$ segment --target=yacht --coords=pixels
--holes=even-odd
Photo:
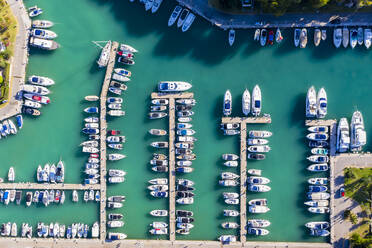
[[[168,216],[168,211],[166,210],[152,210],[150,213],[150,215],[158,217],[163,217]]]
[[[364,40],[363,37],[363,32],[364,34],[363,29],[364,28],[359,27],[357,31],[357,37],[358,45],[362,45]]]
[[[329,222],[325,221],[320,221],[318,222],[309,222],[305,224],[305,227],[312,229],[328,229],[330,226]]]
[[[234,29],[230,29],[229,32],[228,41],[229,39],[229,45],[232,46],[235,40],[235,31]]]
[[[300,42],[301,29],[296,28],[294,31],[294,43],[295,47],[298,47]]]
[[[121,110],[109,110],[107,113],[108,115],[113,116],[123,116],[125,115],[125,111]]]
[[[270,180],[268,178],[256,176],[249,176],[247,179],[247,183],[254,184],[266,184],[270,183]]]
[[[32,28],[50,28],[55,25],[54,24],[52,21],[44,20],[35,20],[33,21],[32,22]]]
[[[170,17],[169,18],[168,22],[168,26],[172,26],[175,22],[181,13],[182,9],[182,7],[178,5],[177,5],[173,11]]]
[[[47,77],[33,75],[28,78],[28,82],[35,85],[44,86],[50,86],[55,84],[55,82],[51,79]]]
[[[248,145],[252,146],[250,145],[265,145],[269,143],[269,141],[265,139],[253,138],[253,139],[251,138],[247,138],[249,139],[247,141]]]
[[[363,117],[360,111],[355,111],[352,116],[350,129],[351,131],[351,139],[350,150],[355,151],[360,151],[362,148],[366,143],[366,132],[364,126],[364,122]]]
[[[266,213],[271,210],[266,206],[252,205],[251,204],[248,208],[248,211],[251,213]]]
[[[348,122],[346,118],[341,118],[338,124],[337,135],[337,140],[336,147],[337,151],[341,153],[346,152],[349,150],[350,144],[350,133],[349,126]]]
[[[222,157],[222,159],[227,161],[236,160],[240,157],[239,156],[235,154],[223,154]]]
[[[321,39],[321,33],[320,29],[316,28],[314,31],[314,44],[315,46],[319,46]]]
[[[58,35],[54,32],[49,30],[39,29],[36,28],[31,30],[31,36],[43,39],[47,39],[47,40],[51,39],[55,39],[57,36]]]
[[[248,89],[245,89],[245,90],[242,96],[242,110],[243,114],[247,116],[250,112],[250,106],[251,100],[250,93]]]
[[[194,21],[195,19],[195,15],[193,13],[189,13],[184,22],[182,26],[182,32],[186,32],[190,27]]]
[[[125,44],[121,44],[119,49],[124,52],[137,53],[138,51],[136,49],[129,45]]]
[[[357,46],[358,38],[358,33],[356,29],[351,29],[350,32],[350,46],[353,48],[355,48],[356,44]]]
[[[314,185],[324,185],[328,184],[328,179],[326,178],[310,178],[309,180],[308,178],[308,183]]]
[[[238,193],[230,192],[223,192],[223,195],[224,199],[235,199],[239,198],[239,194]]]
[[[74,202],[78,202],[79,198],[78,197],[78,193],[75,189],[72,194],[72,201]]]
[[[255,130],[251,130],[250,132],[249,130],[249,137],[252,138],[267,138],[272,136],[272,132],[268,131]]]
[[[111,162],[112,161],[120,160],[126,157],[125,155],[121,154],[113,153],[115,154],[108,154],[108,158]]]
[[[314,164],[309,166],[308,165],[307,170],[314,172],[322,172],[327,171],[329,167],[328,166],[327,164]]]
[[[312,155],[306,158],[308,159],[308,160],[315,163],[327,163],[329,162],[329,158],[328,156],[320,155]]]
[[[323,133],[327,133],[329,129],[328,128],[327,126],[312,126],[308,128],[308,131],[314,133],[319,133],[319,132]]]
[[[161,92],[177,92],[189,90],[192,86],[191,84],[187,82],[175,81],[163,81],[158,83],[158,90]]]
[[[340,28],[335,28],[333,34],[333,42],[336,48],[339,48],[342,42],[343,38],[342,33],[342,29]]]
[[[364,44],[367,49],[369,49],[371,45],[372,41],[372,33],[371,29],[367,28],[368,29],[364,29]]]
[[[260,44],[261,46],[265,46],[267,41],[267,36],[268,34],[266,29],[262,29],[260,33]]]
[[[31,46],[42,49],[47,50],[54,50],[58,48],[59,48],[60,45],[56,42],[52,40],[40,39],[41,38],[31,37],[29,43]]]
[[[102,49],[100,56],[97,62],[97,63],[100,68],[108,66],[107,65],[109,60],[110,54],[112,43],[111,41],[108,41]]]
[[[228,209],[227,210],[223,210],[223,215],[226,216],[231,217],[235,217],[239,216],[240,213],[236,210],[232,210]]]
[[[344,48],[347,48],[349,44],[349,36],[350,38],[349,29],[346,27],[345,26],[342,30],[343,40],[342,38],[342,43]]]
[[[308,29],[304,28],[301,30],[300,37],[300,48],[305,48],[307,44],[307,30]]]
[[[267,206],[268,204],[268,202],[266,198],[261,198],[263,199],[253,199],[248,201],[248,204],[254,206],[252,205],[261,206]]]
[[[268,235],[269,233],[269,231],[265,229],[259,228],[253,228],[249,227],[247,233],[248,234],[260,236]]]
[[[217,239],[223,243],[237,242],[235,241],[237,241],[237,237],[233,235],[222,235]]]
[[[324,88],[321,88],[318,93],[317,98],[317,117],[320,118],[324,118],[326,116],[327,112],[327,96],[326,92]]]
[[[222,172],[221,175],[221,179],[235,179],[239,178],[239,175],[236,174],[231,172]]]
[[[248,168],[247,173],[254,176],[261,176],[262,172],[262,170],[256,169],[249,169]]]
[[[46,88],[42,86],[30,85],[26,84],[22,86],[22,90],[27,92],[41,95],[46,95],[50,93],[50,91]]]
[[[306,100],[306,117],[310,118],[311,117],[316,117],[317,113],[317,101],[316,92],[314,86],[311,86],[308,90]]]
[[[260,87],[257,85],[256,85],[253,90],[252,93],[252,102],[251,106],[252,110],[251,110],[253,115],[255,116],[259,116],[261,112],[262,106],[262,100]]]
[[[270,187],[266,185],[261,185],[251,184],[248,186],[248,190],[254,192],[267,192],[271,190],[271,188]]]
[[[250,152],[255,153],[266,153],[270,151],[271,150],[270,146],[266,145],[252,145],[254,146],[249,146],[247,150]]]
[[[329,201],[327,200],[313,200],[311,201],[307,201],[303,203],[306,205],[312,207],[325,207],[329,206]]]
[[[312,213],[322,214],[329,213],[329,208],[327,207],[310,207],[309,206],[308,211]]]

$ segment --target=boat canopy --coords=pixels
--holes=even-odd
[[[35,30],[35,35],[44,35],[45,33],[45,31],[38,29]]]
[[[260,108],[261,106],[261,102],[258,100],[256,100],[255,103],[255,108]]]
[[[35,76],[31,78],[31,81],[34,82],[38,82],[38,77],[35,77]]]

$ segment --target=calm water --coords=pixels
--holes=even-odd
[[[134,76],[124,97],[126,117],[110,121],[109,127],[122,130],[127,138],[124,151],[128,157],[122,161],[108,164],[109,168],[121,168],[128,172],[126,183],[109,187],[110,194],[125,194],[128,200],[120,211],[125,215],[125,226],[120,230],[128,234],[129,238],[148,238],[148,224],[155,219],[148,215],[149,210],[167,207],[167,200],[151,199],[146,189],[148,179],[161,176],[152,172],[148,163],[153,150],[147,145],[155,139],[146,135],[149,128],[166,128],[167,120],[148,121],[146,116],[149,106],[149,96],[159,80],[185,80],[193,83],[193,91],[198,102],[193,122],[198,140],[195,150],[198,157],[194,164],[195,172],[186,177],[196,181],[195,204],[186,208],[195,212],[195,227],[190,235],[182,238],[215,240],[221,234],[235,232],[222,230],[218,225],[225,220],[221,213],[225,206],[221,199],[222,188],[217,185],[219,173],[224,169],[220,159],[221,154],[226,152],[239,153],[238,137],[225,137],[218,131],[223,95],[226,89],[230,89],[233,95],[234,115],[240,115],[240,98],[245,88],[253,89],[255,84],[260,84],[263,96],[263,111],[271,114],[273,123],[263,128],[273,131],[275,135],[269,140],[272,150],[264,162],[248,162],[248,168],[258,168],[263,170],[263,175],[271,179],[271,192],[260,195],[248,194],[248,199],[255,197],[267,197],[272,211],[259,217],[269,219],[272,223],[269,229],[271,233],[261,240],[292,241],[324,241],[308,237],[303,226],[307,221],[320,220],[324,217],[310,215],[303,205],[306,181],[311,175],[305,169],[308,164],[304,159],[308,152],[305,143],[305,131],[303,123],[305,93],[309,86],[326,87],[329,100],[329,118],[349,117],[356,108],[364,114],[367,131],[371,130],[372,113],[368,111],[371,76],[370,71],[371,55],[363,48],[335,50],[329,39],[316,48],[311,44],[305,50],[293,49],[291,30],[284,30],[286,41],[278,46],[262,48],[252,41],[253,31],[237,31],[237,40],[232,48],[228,47],[227,34],[198,18],[187,33],[182,33],[174,27],[167,28],[167,20],[176,3],[165,1],[156,15],[146,14],[141,4],[124,1],[72,0],[58,1],[39,0],[37,4],[45,10],[40,18],[49,19],[57,23],[53,29],[59,36],[57,40],[63,47],[53,53],[32,50],[27,75],[36,74],[48,76],[56,81],[51,94],[52,103],[42,109],[42,115],[39,119],[26,118],[24,126],[19,135],[0,141],[0,156],[2,160],[2,176],[6,175],[8,166],[15,166],[17,181],[33,181],[38,164],[57,161],[61,157],[66,163],[66,183],[82,182],[81,172],[87,156],[83,155],[78,146],[85,138],[80,132],[84,116],[82,109],[90,105],[82,102],[83,96],[99,93],[104,71],[98,70],[95,61],[100,50],[91,42],[111,39],[134,45],[140,52],[136,57],[136,65],[130,68]],[[0,211],[0,222],[14,220],[35,223],[40,220],[45,222],[56,221],[67,224],[77,221],[92,224],[99,217],[97,204],[71,204],[69,192],[67,200],[63,206],[37,207],[16,206],[12,204]]]

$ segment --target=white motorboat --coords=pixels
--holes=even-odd
[[[294,43],[295,47],[298,47],[300,42],[301,29],[296,28],[294,31]]]
[[[341,153],[346,152],[349,150],[350,144],[350,133],[349,126],[348,122],[346,118],[341,118],[338,124],[337,135],[337,140],[336,147],[337,151]]]
[[[342,30],[343,40],[342,38],[342,43],[344,48],[347,48],[349,44],[349,37],[350,37],[349,33],[349,29],[346,27],[345,26]]]
[[[222,224],[221,222],[221,227],[225,229],[235,229],[239,228],[239,224],[235,222],[223,222]]]
[[[38,6],[34,6],[34,7],[29,8],[29,17],[35,17],[42,14],[43,13],[42,9],[37,7]]]
[[[138,53],[137,52],[139,51],[137,50],[131,46],[126,44],[121,44],[120,46],[120,50],[124,52]]]
[[[272,136],[272,132],[268,131],[254,130],[250,131],[249,132],[249,137],[252,138],[267,138]]]
[[[194,202],[194,198],[192,197],[188,197],[184,198],[180,198],[175,201],[179,204],[187,205],[195,203]]]
[[[277,43],[281,43],[283,41],[283,37],[281,32],[279,28],[277,28],[275,36],[275,39]]]
[[[145,1],[144,2],[145,6],[145,10],[147,11],[151,9],[153,5],[154,1],[155,0],[147,0]]]
[[[307,30],[308,29],[304,28],[301,30],[300,37],[300,48],[305,48],[307,44]]]
[[[98,141],[94,140],[87,140],[89,141],[85,141],[80,144],[80,146],[94,147],[98,147],[99,143]]]
[[[245,89],[245,90],[242,96],[242,110],[243,114],[247,116],[250,112],[250,108],[251,100],[250,93],[248,89]]]
[[[325,164],[314,164],[307,167],[307,170],[315,172],[323,172],[328,170],[329,169],[328,165],[324,163]]]
[[[157,235],[164,235],[168,234],[168,230],[167,228],[164,228],[160,229],[152,229],[148,232],[150,232],[150,234]]]
[[[151,11],[152,13],[156,13],[158,10],[163,0],[154,0],[154,2],[152,6]]]
[[[321,38],[322,40],[326,40],[327,36],[327,32],[324,28],[322,31],[321,29]]]
[[[239,156],[235,154],[223,154],[222,157],[222,159],[227,161],[236,160],[240,157]]]
[[[125,115],[125,111],[121,110],[109,110],[107,113],[108,115],[113,116],[123,116]]]
[[[111,103],[109,104],[108,105],[109,110],[110,109],[117,110],[121,110],[122,108],[122,104],[116,103]]]
[[[329,206],[329,201],[327,200],[314,200],[312,201],[307,201],[303,203],[306,205],[312,207],[325,207]]]
[[[15,178],[15,171],[13,167],[10,167],[8,173],[8,181],[10,182],[14,182]]]
[[[118,220],[114,221],[109,221],[107,222],[107,226],[111,228],[118,228],[124,226],[124,222],[123,221],[119,221]]]
[[[239,184],[238,181],[229,179],[224,179],[226,180],[219,180],[219,185],[228,187],[231,186],[237,186]]]
[[[108,232],[108,236],[107,236],[109,240],[122,240],[127,238],[127,235],[123,233],[112,232]],[[93,232],[93,227],[92,229],[92,234]],[[93,233],[92,236],[93,238]]]
[[[108,41],[102,49],[100,56],[97,62],[97,63],[100,68],[102,67],[106,67],[108,63],[110,55],[110,54],[112,43],[111,41]]]
[[[355,48],[356,44],[357,46],[358,40],[358,33],[356,29],[351,29],[350,32],[350,42],[349,42],[351,47],[354,48]]]
[[[319,46],[321,39],[321,33],[320,29],[316,28],[314,31],[314,44],[315,46]]]
[[[161,92],[177,92],[189,90],[192,86],[191,84],[187,82],[177,81],[160,81],[158,85],[158,90]]]
[[[357,31],[357,37],[358,45],[362,45],[364,40],[363,37],[364,31],[363,33],[363,28],[359,27]]]
[[[254,184],[266,184],[270,183],[270,180],[269,179],[265,177],[253,176],[249,176],[247,179],[247,183]]]
[[[194,14],[190,12],[186,18],[182,26],[182,32],[186,32],[191,26],[195,19],[195,15]]]
[[[231,46],[232,46],[235,40],[235,31],[234,29],[230,29],[229,32],[228,39],[230,47]]]
[[[84,99],[87,101],[91,101],[92,102],[100,100],[99,99],[99,97],[95,95],[88,95],[87,97],[86,95]]]
[[[40,29],[36,28],[31,30],[31,35],[34,37],[45,39],[54,39],[58,36],[57,35],[55,32],[48,30]]]
[[[260,44],[261,46],[265,46],[267,41],[267,36],[268,34],[266,29],[262,29],[260,33]]]
[[[24,100],[24,106],[26,106],[32,108],[41,108],[42,106],[40,103],[28,100]]]
[[[223,195],[224,199],[234,199],[239,198],[239,194],[234,192],[223,192]]]
[[[44,86],[50,86],[55,84],[55,82],[51,79],[47,77],[39,76],[38,76],[33,75],[28,78],[28,82],[35,85]]]
[[[167,228],[168,226],[168,224],[164,222],[153,222],[149,225],[152,226],[154,228],[160,228],[158,229],[163,228]]]
[[[311,133],[306,136],[306,137],[311,140],[318,141],[324,141],[328,140],[329,135],[326,133]]]
[[[90,147],[84,146],[82,148],[82,152],[87,153],[98,153],[99,151],[99,149],[94,147]]]
[[[309,206],[308,211],[312,213],[322,214],[329,213],[329,208],[327,207],[310,207]]]
[[[366,132],[365,130],[363,117],[360,111],[355,111],[353,114],[351,121],[351,129],[350,127],[351,133],[351,138],[350,149],[353,151],[360,151],[362,148],[366,143],[367,135],[366,137]]]
[[[154,191],[168,191],[169,188],[168,185],[163,185],[165,184],[159,185],[153,184],[155,185],[151,185],[147,187],[149,190]]]
[[[164,112],[150,112],[148,115],[150,119],[158,119],[166,117],[168,114]]]
[[[261,228],[248,228],[247,233],[248,234],[259,236],[261,236],[268,235],[269,233],[269,231],[265,229]]]
[[[328,126],[312,126],[308,128],[309,133],[310,132],[317,133],[321,132],[322,133],[328,133],[329,129]]]
[[[192,187],[194,184],[194,182],[190,180],[186,179],[177,179],[177,181],[176,181],[178,185],[182,185],[188,187]]]
[[[125,178],[120,176],[112,176],[114,177],[109,177],[108,180],[109,183],[121,183],[125,181]]]
[[[155,148],[168,148],[168,142],[152,142],[150,145]]]
[[[54,50],[58,48],[59,48],[60,45],[56,42],[52,40],[40,39],[41,38],[31,37],[29,43],[31,46],[42,49],[49,50]]]
[[[308,182],[309,184],[318,185],[324,185],[328,184],[328,179],[326,178],[310,178],[309,180],[308,178]]]
[[[262,228],[267,227],[271,225],[270,221],[262,219],[248,219],[247,221],[247,225],[250,227]]]
[[[226,117],[227,116],[231,115],[232,111],[232,99],[231,92],[228,90],[227,90],[224,95],[223,109],[223,113]]]
[[[184,24],[185,20],[189,13],[189,10],[185,8],[186,9],[183,9],[180,15],[177,23],[177,27],[179,28]]]
[[[172,26],[175,22],[181,13],[182,9],[182,7],[178,5],[177,5],[173,11],[170,17],[169,18],[168,22],[168,26]]]
[[[117,176],[122,177],[126,175],[126,172],[122,170],[116,169],[109,169],[108,171],[108,175],[111,176]]]
[[[167,131],[162,129],[151,129],[150,128],[149,133],[156,136],[162,136],[167,135]]]
[[[252,145],[254,146],[249,146],[247,150],[250,152],[257,153],[266,153],[270,151],[271,150],[270,146],[266,145]]]
[[[126,82],[130,81],[130,78],[126,76],[121,75],[116,73],[113,73],[112,78],[112,79],[116,80],[120,82]]]
[[[257,85],[256,85],[253,90],[252,93],[252,102],[251,106],[252,110],[251,110],[253,115],[255,116],[259,116],[261,112],[262,106],[262,100],[260,87]]]
[[[317,163],[327,163],[329,162],[329,158],[328,156],[320,155],[310,155],[312,156],[308,156],[307,159],[312,162]]]
[[[309,222],[305,224],[305,227],[312,229],[328,229],[330,226],[329,222],[324,221],[320,221],[318,222]]]
[[[231,210],[229,209],[225,210],[227,209],[223,210],[223,215],[226,216],[231,217],[235,217],[239,216],[240,213],[236,210]]]
[[[248,169],[247,172],[248,174],[256,176],[261,176],[262,172],[262,170],[256,169]]]
[[[333,34],[333,42],[336,48],[339,48],[342,42],[343,38],[342,33],[342,29],[340,28],[335,28]]]
[[[30,93],[33,93],[41,95],[46,95],[50,93],[50,91],[46,88],[42,86],[39,86],[26,84],[24,85],[22,85],[22,90]]]
[[[223,243],[237,242],[235,241],[237,241],[237,237],[233,235],[222,235],[217,239]]]
[[[168,179],[166,178],[154,178],[156,179],[152,179],[148,181],[150,184],[157,185],[164,185],[168,184]]]
[[[266,185],[261,185],[252,184],[248,185],[248,190],[254,192],[267,192],[271,190],[271,188],[270,187]]]
[[[254,41],[259,41],[260,39],[260,29],[256,29],[254,35]]]
[[[269,143],[269,141],[265,139],[251,138],[250,137],[247,141],[248,145],[252,146],[253,145],[265,145]]]
[[[372,32],[370,28],[366,28],[368,29],[364,29],[364,44],[367,49],[369,49],[371,45],[372,41]]]
[[[55,25],[54,24],[52,21],[46,20],[35,20],[33,21],[32,22],[32,27],[35,28],[49,28]]]
[[[240,164],[239,163],[238,161],[228,161],[224,162],[224,165],[228,167],[236,167]]]
[[[150,213],[150,215],[158,217],[163,217],[168,216],[168,211],[166,210],[152,210]]]
[[[221,175],[221,179],[236,179],[240,177],[240,176],[234,173],[230,172],[222,172]]]
[[[235,199],[227,198],[229,199],[224,199],[224,200],[226,204],[235,205],[239,204],[239,199],[237,198],[233,198]]]
[[[327,112],[327,96],[326,92],[324,88],[322,88],[318,91],[317,100],[317,117],[320,118],[324,118],[326,116]]]
[[[308,90],[306,100],[306,117],[316,117],[317,113],[317,101],[316,92],[314,86],[311,86]]]

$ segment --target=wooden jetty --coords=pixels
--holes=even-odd
[[[246,240],[246,236],[247,232],[246,228],[247,218],[247,207],[246,192],[247,170],[247,124],[264,124],[271,123],[271,117],[268,115],[261,117],[222,117],[221,124],[232,123],[236,123],[240,124],[240,242],[245,244]]]
[[[100,159],[100,191],[101,195],[100,206],[100,240],[104,241],[106,237],[106,192],[107,194],[106,176],[107,172],[106,165],[107,160],[106,143],[107,126],[106,115],[106,102],[108,90],[115,63],[116,54],[119,44],[113,41],[110,53],[109,61],[107,67],[105,77],[102,86],[100,97]]]
[[[29,183],[25,182],[27,183],[0,183],[0,189],[7,190],[13,189],[22,190],[52,190],[50,189],[59,190],[100,190],[100,185],[98,184],[87,185],[79,184],[73,184],[59,183],[55,184],[43,183],[45,184],[39,183]]]
[[[153,99],[168,99],[169,102],[168,106],[169,128],[169,141],[168,145],[169,153],[169,198],[169,241],[175,241],[176,237],[176,192],[175,188],[176,182],[175,183],[176,178],[175,163],[176,165],[175,158],[175,150],[174,146],[176,133],[175,135],[175,99],[186,98],[193,98],[194,94],[188,92],[168,94],[152,92],[151,97]]]

